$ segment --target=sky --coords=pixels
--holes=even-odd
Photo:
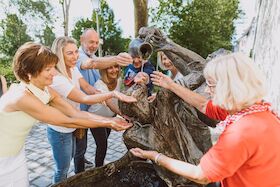
[[[116,21],[119,21],[119,25],[121,28],[123,32],[123,36],[125,37],[134,36],[134,12],[133,1],[131,0],[106,0],[106,1],[111,9],[112,8],[114,12]],[[81,18],[90,18],[93,9],[93,5],[91,0],[72,0],[71,3],[70,10],[69,14],[70,14],[69,20],[70,30],[74,27],[75,22]],[[62,29],[60,25],[62,23],[58,22],[56,28],[61,28],[56,30],[56,34],[59,35],[63,35],[63,27]],[[51,1],[56,3],[58,1],[56,0],[51,0]]]
[[[114,12],[116,21],[119,21],[119,25],[123,31],[123,37],[134,37],[134,9],[132,0],[106,0],[110,8],[112,8]],[[75,22],[81,18],[89,18],[93,9],[93,5],[91,0],[72,0],[70,8],[70,31],[74,26]],[[238,39],[247,28],[248,28],[255,13],[255,0],[240,0],[240,5],[245,14],[241,19],[236,21],[236,25],[237,29],[236,30],[237,37]],[[56,30],[56,35],[63,35],[63,30],[60,25],[55,28],[61,28]],[[156,6],[156,0],[149,0],[149,6]],[[56,0],[50,0],[53,1],[58,1]],[[58,25],[62,23],[57,23]]]
[[[106,0],[110,8],[112,8],[114,12],[116,21],[119,21],[119,25],[123,32],[123,37],[134,37],[134,11],[133,0]],[[71,0],[70,13],[69,27],[70,32],[73,29],[75,22],[82,18],[90,18],[93,8],[92,0]],[[255,4],[256,0],[240,0],[241,9],[246,13],[240,20],[236,21],[236,25],[237,27],[236,31],[237,35],[237,38],[239,38],[245,30],[250,26],[251,20],[255,13]],[[55,32],[57,37],[63,35],[62,18],[55,23]],[[50,0],[58,14],[62,17],[61,5],[58,4],[58,0]],[[149,6],[157,7],[157,0],[149,0]],[[0,12],[0,18],[3,16]],[[3,1],[9,1],[7,0],[0,0]]]

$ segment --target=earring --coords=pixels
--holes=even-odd
[[[30,82],[31,79],[31,74],[28,74],[28,78]]]

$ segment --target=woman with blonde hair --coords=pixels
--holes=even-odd
[[[162,154],[155,151],[145,151],[138,148],[132,149],[131,152],[136,156],[152,160],[157,164],[175,173],[195,182],[203,184],[212,182],[221,181],[223,187],[234,187],[238,186],[249,187],[264,187],[262,186],[272,187],[280,185],[280,180],[278,172],[280,168],[280,152],[279,148],[280,140],[280,123],[279,118],[270,108],[270,104],[263,101],[265,94],[265,88],[262,74],[257,69],[250,58],[240,53],[235,53],[215,58],[208,63],[204,70],[207,86],[206,92],[208,92],[213,99],[208,101],[200,96],[193,93],[188,89],[176,84],[166,76],[158,72],[154,72],[152,80],[154,84],[169,89],[185,100],[188,100],[184,97],[195,96],[191,99],[196,99],[201,100],[200,103],[205,103],[203,106],[195,105],[211,117],[222,120],[217,126],[221,127],[222,133],[217,142],[201,159],[198,166],[170,158]],[[230,115],[225,116],[224,110]]]
[[[124,120],[113,118],[103,117],[85,112],[81,112],[70,105],[51,88],[48,86],[52,83],[55,72],[55,66],[58,61],[58,57],[48,48],[40,44],[29,42],[21,46],[17,51],[13,60],[13,70],[16,77],[22,83],[13,85],[0,99],[0,119],[1,123],[0,128],[0,186],[20,186],[25,187],[29,186],[27,170],[24,149],[24,145],[26,137],[37,120],[58,126],[72,128],[108,127],[117,130],[123,130],[132,126]]]
[[[183,78],[183,76],[173,64],[171,60],[163,53],[165,52],[158,52],[159,61],[159,65],[161,69],[169,71],[167,72],[168,74],[171,78],[171,79],[175,81],[179,79]]]
[[[78,57],[78,49],[76,43],[72,38],[66,37],[59,37],[54,40],[52,47],[52,51],[58,56],[59,60],[56,66],[57,71],[52,84],[51,83],[51,87],[56,91],[64,98],[74,107],[78,110],[80,110],[80,103],[91,105],[109,100],[113,98],[117,98],[123,101],[128,102],[134,102],[137,100],[131,96],[127,96],[117,91],[112,91],[105,93],[100,93],[93,87],[85,81],[81,74],[76,66],[77,61]],[[75,153],[75,147],[76,143],[73,134],[75,130],[75,134],[78,138],[82,138],[85,134],[84,129],[69,128],[53,126],[54,125],[49,124],[47,129],[48,139],[51,145],[53,153],[53,157],[55,162],[55,172],[53,182],[56,183],[66,179],[70,163]],[[83,91],[79,90],[82,89]]]
[[[116,90],[116,91],[120,91],[122,79],[120,78],[121,72],[119,64],[105,69],[102,69],[98,72],[100,72],[101,77],[94,85],[95,88],[101,91],[101,93],[108,93],[108,92]],[[111,129],[107,128],[90,128],[91,132],[94,138],[96,143],[95,166],[95,167],[99,167],[103,165],[106,154],[107,148],[107,140],[110,134]],[[112,117],[117,115],[122,115],[119,109],[118,104],[118,100],[114,98],[110,102],[110,103],[109,107],[103,104],[95,104],[90,106],[88,110],[90,112],[103,116]]]

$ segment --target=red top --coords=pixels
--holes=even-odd
[[[200,165],[205,176],[211,181],[222,181],[222,187],[280,187],[280,147],[280,122],[271,112],[266,111],[246,115],[232,124],[228,125],[220,136],[217,142],[202,158],[200,162]],[[212,116],[220,116],[219,114],[211,115]],[[207,113],[213,114],[214,111],[210,112]]]
[[[205,113],[209,118],[219,120],[225,120],[226,116],[227,118],[228,112],[225,110],[220,108],[220,107],[213,105],[212,101],[210,100],[209,100],[206,107],[206,113]]]

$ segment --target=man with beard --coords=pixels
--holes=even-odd
[[[100,78],[99,69],[104,69],[114,65],[127,66],[132,63],[132,57],[127,53],[121,53],[116,56],[100,57],[94,56],[97,50],[99,45],[99,36],[97,32],[91,28],[87,28],[89,29],[85,29],[80,38],[81,45],[79,49],[79,58],[77,64],[77,66],[84,78],[90,85],[94,86],[95,82]],[[84,155],[86,151],[87,145],[87,130],[86,133],[81,139],[77,138],[76,143],[76,152],[74,157],[75,173],[79,173],[85,170],[85,163],[92,164],[92,163],[86,160]],[[103,129],[95,128],[97,129],[90,129],[92,134],[95,139],[99,132],[98,131]],[[86,111],[91,107],[88,105],[81,104],[81,110]],[[92,90],[93,94],[98,93],[98,90]]]

